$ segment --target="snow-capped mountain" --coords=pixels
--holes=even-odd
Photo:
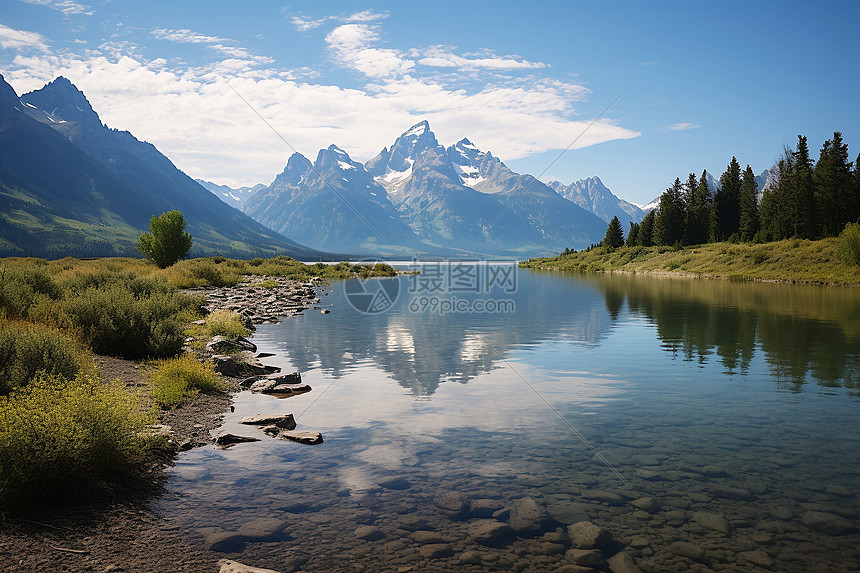
[[[311,168],[306,158],[293,156],[284,171],[270,186],[255,193],[242,210],[272,229],[287,231],[307,244],[355,253],[382,254],[402,253],[477,256],[526,256],[555,253],[567,247],[581,247],[600,240],[607,226],[600,218],[565,199],[532,176],[516,174],[490,153],[481,151],[466,138],[448,148],[441,146],[425,120],[411,127],[366,164],[357,163],[335,145],[322,152]]]
[[[200,179],[195,179],[195,181],[229,205],[240,210],[243,204],[255,193],[267,185],[260,183],[253,186],[254,187],[245,186],[237,188],[232,188],[226,185],[221,185],[208,181]]]
[[[625,229],[629,226],[629,222],[639,222],[644,218],[645,212],[641,208],[614,195],[596,175],[588,178],[576,181],[567,186],[557,181],[553,181],[547,184],[562,196],[596,215],[606,222],[617,216]]]

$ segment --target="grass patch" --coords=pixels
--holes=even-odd
[[[860,286],[860,264],[849,264],[840,254],[846,247],[839,246],[854,239],[830,238],[816,241],[794,239],[762,244],[748,244],[716,243],[678,249],[673,247],[622,247],[611,252],[603,247],[550,258],[530,259],[519,264],[524,268],[565,270],[579,272],[611,272],[650,273],[681,272],[705,277],[747,281],[765,281]],[[856,250],[860,258],[860,225],[857,225]]]
[[[189,354],[176,358],[159,360],[151,363],[153,369],[150,376],[152,397],[159,405],[165,408],[175,408],[187,397],[194,397],[200,392],[218,392],[226,390],[226,384],[215,371],[213,363],[202,363]]]
[[[142,463],[148,449],[157,442],[145,432],[146,425],[154,421],[153,416],[144,409],[138,397],[119,384],[103,384],[91,375],[79,374],[72,381],[56,376],[42,375],[28,385],[0,398],[0,506],[23,505],[38,499],[78,497],[105,482],[126,476]]]

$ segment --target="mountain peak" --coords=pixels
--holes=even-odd
[[[412,126],[408,131],[404,133],[401,137],[407,137],[414,136],[418,137],[426,132],[430,132],[429,122],[426,120],[422,120],[422,121]]]
[[[83,92],[76,87],[71,81],[63,76],[58,76],[57,78],[40,89],[21,96],[22,101],[34,106],[51,117],[55,117],[67,121],[74,121],[84,123],[91,123],[101,127],[101,122],[99,116],[93,109]]]

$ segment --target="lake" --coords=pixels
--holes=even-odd
[[[556,571],[575,560],[604,566],[595,552],[571,552],[567,526],[587,520],[612,534],[597,543],[615,571],[647,571],[858,571],[860,560],[860,290],[621,275],[576,275],[522,270],[502,263],[494,265],[425,265],[420,275],[333,283],[320,289],[321,307],[274,325],[260,325],[253,339],[261,351],[275,354],[263,361],[300,373],[313,392],[285,399],[243,392],[235,397],[235,412],[226,414],[224,431],[262,438],[224,450],[203,447],[181,454],[156,509],[167,522],[243,563],[285,571]],[[238,422],[245,414],[293,412],[300,430],[321,431],[326,442],[315,447],[271,438]]]

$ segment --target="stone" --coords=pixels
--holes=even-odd
[[[286,374],[279,374],[266,376],[265,379],[275,382],[279,384],[301,384],[302,382],[301,374],[297,371]]]
[[[739,501],[753,501],[756,497],[753,493],[746,489],[732,487],[723,485],[716,484],[709,487],[709,492],[712,496],[731,499]]]
[[[414,531],[430,529],[429,525],[425,519],[416,515],[406,515],[396,524],[398,528],[408,531]]]
[[[622,551],[608,559],[608,564],[612,573],[642,573],[642,570],[638,567],[629,553],[625,551]]]
[[[772,561],[768,555],[764,551],[758,550],[753,550],[751,551],[743,551],[738,553],[738,558],[762,567],[769,568],[772,566]]]
[[[568,550],[565,554],[565,560],[580,566],[603,570],[607,568],[607,562],[602,552],[596,549],[578,549],[574,548]]]
[[[232,560],[223,559],[218,562],[219,567],[220,565],[219,573],[278,573],[278,571],[248,566]]]
[[[518,533],[541,531],[550,519],[549,514],[544,506],[531,497],[525,497],[513,501],[511,505],[511,513],[508,521],[511,528]]]
[[[613,540],[612,534],[589,521],[582,521],[568,526],[568,534],[571,544],[574,548],[585,549],[595,548],[600,549],[604,548],[611,544]]]
[[[692,543],[684,541],[676,541],[670,544],[669,549],[674,554],[699,562],[703,562],[705,557],[705,553],[704,549]]]
[[[293,441],[304,444],[315,445],[323,443],[323,437],[319,432],[307,431],[283,430],[278,434],[278,438]]]
[[[272,425],[276,427],[291,430],[296,429],[296,423],[293,414],[290,413],[286,414],[258,414],[251,416],[246,416],[241,419],[241,424],[250,425],[267,426]]]
[[[809,528],[826,534],[832,536],[839,536],[851,534],[857,532],[858,528],[850,521],[831,513],[816,511],[807,511],[801,515],[801,521]]]
[[[396,477],[378,482],[378,485],[384,489],[393,490],[405,490],[411,488],[411,483],[406,479],[402,477]]]
[[[721,533],[728,534],[730,529],[730,524],[724,516],[708,512],[700,511],[695,511],[692,515],[694,521],[700,525],[706,528],[721,532]]]
[[[240,436],[229,433],[225,433],[218,436],[215,441],[217,445],[225,447],[241,443],[261,441],[259,438],[252,437]]]
[[[221,552],[241,552],[244,548],[245,543],[243,537],[235,532],[227,532],[223,531],[209,534],[204,540],[204,546],[208,551]]]
[[[469,525],[468,534],[472,540],[481,545],[492,546],[498,545],[511,535],[513,531],[509,525],[499,521],[491,519],[484,519],[475,521]]]
[[[355,536],[360,539],[368,541],[376,541],[386,537],[385,533],[377,527],[370,525],[362,525],[355,529]]]
[[[413,533],[412,537],[416,544],[422,545],[429,544],[436,544],[445,543],[447,540],[436,531],[419,530]]]
[[[224,336],[219,335],[214,337],[207,343],[206,347],[211,353],[221,355],[226,354],[230,354],[243,351],[256,352],[257,346],[241,336],[235,339],[230,339]]]
[[[643,497],[634,500],[630,502],[630,505],[647,512],[651,514],[654,514],[662,510],[662,506],[652,497]]]
[[[625,501],[623,497],[614,493],[601,490],[591,489],[583,489],[581,493],[581,497],[586,500],[597,501],[609,504],[610,505],[621,505]]]
[[[502,505],[499,501],[491,499],[474,499],[469,502],[469,509],[473,517],[482,518],[489,518],[498,510],[502,509]]]
[[[568,525],[583,521],[587,521],[589,517],[583,504],[571,501],[561,501],[563,502],[553,503],[548,505],[547,509],[551,517],[557,522]]]
[[[451,545],[443,543],[439,543],[437,544],[430,544],[421,546],[418,551],[421,556],[426,559],[439,559],[454,556],[454,551]]]
[[[784,521],[790,521],[794,516],[794,512],[790,509],[786,507],[782,506],[771,507],[770,512],[771,516],[777,519]]]
[[[478,551],[468,550],[462,553],[459,557],[459,564],[468,564],[481,565],[482,562],[481,555]]]
[[[237,530],[237,534],[241,535],[247,539],[261,540],[273,537],[281,532],[289,523],[281,519],[264,517],[251,520],[245,523]]]
[[[254,393],[259,393],[272,395],[287,396],[296,395],[309,392],[313,389],[307,384],[288,384],[278,383],[276,381],[265,379],[255,381],[249,388]]]
[[[434,497],[434,504],[441,509],[456,513],[462,512],[465,506],[466,502],[465,498],[460,494],[456,492],[444,490],[438,490]]]
[[[548,556],[564,554],[566,547],[562,543],[546,542],[546,541],[541,543],[537,546],[533,548],[534,552],[539,555],[544,555]]]
[[[239,370],[238,365],[232,357],[224,355],[214,355],[212,358],[215,372],[227,376],[234,377],[239,375]]]

